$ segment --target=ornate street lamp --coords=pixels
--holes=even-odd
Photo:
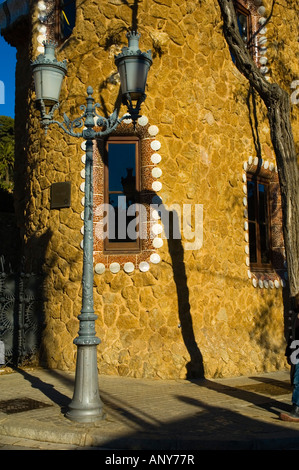
[[[58,62],[55,56],[55,43],[48,41],[44,42],[45,50],[32,64],[36,95],[36,103],[41,113],[41,124],[45,129],[45,133],[51,124],[56,124],[70,136],[86,140],[85,187],[83,256],[82,291],[82,306],[81,313],[78,317],[80,322],[78,336],[74,341],[77,346],[77,357],[74,394],[66,416],[71,420],[84,423],[93,422],[103,418],[103,408],[99,392],[97,362],[97,349],[100,339],[96,337],[95,322],[97,316],[94,312],[93,291],[93,140],[108,135],[115,130],[124,119],[132,118],[134,125],[139,116],[140,107],[145,98],[145,89],[148,71],[152,63],[151,52],[143,53],[139,50],[138,44],[140,35],[132,31],[127,34],[130,46],[122,48],[122,53],[114,58],[119,71],[123,98],[123,102],[127,104],[129,113],[119,119],[117,108],[108,119],[98,115],[96,109],[101,105],[94,103],[92,87],[87,88],[86,106],[82,105],[83,115],[72,121],[65,114],[63,123],[53,120],[54,111],[59,107],[59,98],[62,81],[67,71],[66,61]],[[99,131],[94,130],[95,122],[103,130]],[[75,129],[85,127],[81,132],[76,132]]]
[[[121,53],[115,57],[115,62],[118,68],[121,83],[122,97],[123,102],[127,107],[135,126],[136,121],[138,118],[141,105],[146,98],[145,89],[148,71],[152,63],[151,55],[151,51],[145,52],[140,52],[139,45],[140,34],[136,33],[128,33],[128,47],[124,47]]]

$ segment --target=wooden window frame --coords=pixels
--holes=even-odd
[[[137,205],[140,201],[141,181],[140,153],[141,151],[140,139],[135,136],[112,136],[107,139],[105,143],[104,166],[104,203],[109,205],[109,176],[108,153],[108,145],[111,143],[135,143],[135,159],[136,181],[136,191],[137,195],[136,200]],[[138,235],[135,242],[109,242],[108,236],[104,238],[104,254],[128,254],[139,253],[141,250],[141,240]],[[139,228],[139,234],[140,232],[140,220],[139,215],[137,215],[138,219],[137,227]]]
[[[273,271],[272,252],[271,222],[270,201],[271,196],[270,187],[270,181],[266,178],[258,176],[251,174],[247,174],[247,183],[251,181],[255,183],[254,189],[255,193],[255,199],[254,197],[255,205],[254,211],[255,215],[255,221],[249,219],[249,207],[248,210],[248,224],[250,227],[250,223],[255,223],[256,249],[256,255],[257,261],[255,262],[250,261],[250,267],[253,272],[255,271],[264,272]],[[261,239],[259,219],[259,196],[258,185],[263,184],[267,189],[267,193],[266,214],[267,220],[266,224],[268,236],[269,250],[269,257],[270,259],[268,263],[263,263],[261,259]],[[249,250],[250,248],[250,230],[249,232]]]

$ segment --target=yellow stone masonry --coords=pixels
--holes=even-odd
[[[191,250],[186,239],[170,241],[164,239],[161,248],[150,247],[143,261],[149,262],[149,271],[142,272],[136,259],[133,273],[124,272],[125,256],[119,256],[120,271],[114,274],[100,249],[95,249],[95,265],[103,263],[106,269],[101,275],[95,272],[94,287],[97,335],[102,339],[98,349],[99,373],[154,378],[219,377],[271,371],[285,367],[284,292],[285,279],[282,270],[261,278],[253,275],[248,264],[248,233],[246,229],[246,171],[255,164],[259,147],[266,171],[277,177],[265,108],[258,97],[253,103],[247,82],[234,65],[222,31],[222,21],[217,1],[145,0],[139,2],[116,0],[87,0],[77,3],[77,19],[73,34],[59,49],[57,58],[68,60],[68,73],[63,85],[60,107],[55,116],[61,120],[64,112],[73,119],[79,115],[89,85],[93,86],[95,99],[102,104],[101,112],[110,114],[113,110],[120,89],[113,58],[126,43],[125,34],[136,17],[141,35],[140,48],[153,51],[153,64],[148,77],[147,98],[141,109],[145,120],[139,122],[136,132],[142,133],[148,146],[148,157],[157,152],[161,157],[160,163],[147,163],[149,171],[156,167],[162,171],[161,176],[150,180],[162,183],[158,193],[166,206],[189,204],[193,211],[188,223],[194,231],[194,212],[197,204],[202,208],[202,243]],[[82,237],[82,190],[82,145],[53,126],[45,137],[39,125],[38,114],[32,105],[29,117],[28,162],[27,172],[29,176],[25,231],[26,253],[42,265],[45,273],[45,323],[42,362],[52,368],[74,369],[76,348],[73,342],[78,330],[78,315],[81,309]],[[298,54],[298,19],[286,0],[276,5],[266,31],[269,80],[277,82],[291,94],[291,81],[299,79]],[[50,187],[53,182],[72,181],[72,200],[70,208],[50,210]],[[292,114],[295,139],[298,143],[298,106],[293,105]],[[265,9],[259,17],[268,17],[272,1],[259,2]],[[33,29],[33,57],[37,55],[37,21]],[[149,261],[152,254],[159,254],[159,263]],[[124,124],[124,132],[133,133],[130,124]],[[161,147],[156,151],[150,146],[155,140]],[[95,169],[102,162],[98,154]]]

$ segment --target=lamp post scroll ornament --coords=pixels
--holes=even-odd
[[[128,47],[123,47],[122,52],[114,58],[120,77],[123,103],[127,106],[129,113],[119,118],[117,109],[107,118],[99,115],[96,110],[101,106],[92,98],[93,90],[89,85],[87,89],[86,105],[80,105],[83,115],[71,121],[65,113],[64,121],[60,122],[53,119],[54,113],[59,107],[59,98],[62,82],[67,70],[66,61],[58,62],[55,56],[56,44],[48,40],[44,44],[45,50],[44,54],[40,54],[32,64],[36,96],[36,102],[41,114],[41,124],[47,134],[48,127],[55,123],[67,134],[72,137],[84,139],[86,144],[84,224],[82,289],[82,308],[79,317],[79,327],[78,336],[74,341],[77,347],[77,357],[74,392],[66,417],[71,420],[84,423],[93,422],[103,418],[103,408],[99,392],[97,364],[97,347],[100,342],[96,335],[95,326],[96,315],[94,311],[93,289],[93,143],[95,139],[111,134],[124,119],[132,118],[134,128],[139,115],[141,105],[146,98],[145,89],[148,71],[152,63],[151,51],[141,52],[139,48],[140,34],[130,31],[127,35],[128,41]],[[95,131],[95,124],[102,129]],[[80,133],[76,130],[84,127]]]

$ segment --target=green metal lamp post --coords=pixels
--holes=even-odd
[[[47,132],[49,125],[56,124],[70,136],[86,140],[85,187],[83,256],[82,291],[82,308],[79,317],[79,328],[78,337],[73,341],[77,346],[77,359],[74,392],[66,417],[71,420],[83,423],[94,422],[103,418],[103,408],[99,392],[97,362],[97,349],[100,339],[96,337],[95,326],[96,315],[94,311],[93,290],[93,140],[108,135],[113,132],[124,119],[132,118],[135,127],[140,111],[140,107],[146,96],[145,89],[148,71],[152,63],[151,52],[142,53],[138,47],[140,35],[130,31],[127,35],[129,43],[115,59],[120,74],[123,103],[127,105],[129,113],[119,119],[117,108],[108,119],[98,115],[96,109],[101,105],[94,103],[92,87],[87,88],[86,106],[82,104],[83,115],[72,121],[65,114],[63,123],[53,120],[53,114],[59,106],[59,98],[62,82],[67,70],[66,61],[58,62],[55,56],[55,43],[48,41],[44,42],[45,50],[32,64],[36,95],[36,102],[41,114],[41,124]],[[97,125],[102,131],[94,131],[95,119]],[[76,132],[75,129],[85,127],[81,132]]]

